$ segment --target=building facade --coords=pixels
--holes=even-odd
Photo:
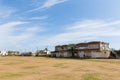
[[[3,50],[0,51],[0,56],[7,56],[8,54],[8,52]]]
[[[55,47],[55,51],[51,53],[51,56],[54,57],[70,57],[85,58],[109,58],[110,54],[110,52],[109,43],[98,41],[91,41],[93,42],[89,42],[74,44],[64,45],[60,45]]]

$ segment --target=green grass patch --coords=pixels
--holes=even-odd
[[[39,72],[22,72],[18,73],[5,73],[1,75],[0,76],[0,80],[3,79],[4,79],[17,78],[29,75],[33,75],[40,74]]]
[[[38,66],[24,66],[26,67],[22,67],[22,69],[32,69],[40,67]]]
[[[8,73],[0,75],[0,79],[7,79],[12,78],[21,77],[25,75],[21,73]]]
[[[67,80],[65,79],[69,80],[75,80],[73,78],[75,77],[73,76],[72,75],[68,73],[69,74],[61,73],[61,74],[57,74],[53,75],[53,77],[49,80]],[[71,79],[71,78],[72,78],[73,79]]]
[[[39,74],[40,74],[40,72],[31,72],[31,74],[36,74],[34,75]]]
[[[58,64],[54,64],[53,67],[64,67],[64,64],[66,63],[56,63]]]
[[[86,61],[99,62],[109,63],[114,64],[120,64],[120,61],[110,61],[99,59],[87,59]]]
[[[82,76],[82,80],[100,80],[96,74],[85,74]]]
[[[8,63],[4,63],[4,65],[13,65],[22,64],[24,62],[6,62]]]

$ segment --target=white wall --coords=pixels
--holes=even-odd
[[[92,58],[108,58],[110,54],[110,52],[105,52],[107,53],[103,52],[92,52],[91,54]]]
[[[50,52],[48,49],[47,54],[51,54],[51,50]]]
[[[87,53],[83,51],[79,51],[78,53],[78,57],[83,58],[84,58],[84,54],[86,57],[97,58],[108,58],[110,54],[110,52],[108,50],[105,54],[104,50],[103,52],[95,52],[97,51],[87,52]]]
[[[5,51],[0,51],[0,55],[3,56],[5,56],[9,54]]]
[[[66,52],[64,52],[63,55],[63,57],[68,57],[68,53]]]
[[[105,54],[104,50],[103,52],[91,51],[93,52],[87,52],[87,53],[83,51],[79,51],[78,53],[78,57],[83,58],[84,58],[84,56],[90,57],[93,58],[108,58],[110,54],[109,50],[108,52],[107,50]],[[62,52],[64,53],[60,52],[58,52],[53,54],[52,53],[52,57],[54,54],[57,55],[55,56],[59,58],[60,57],[72,57],[72,54],[68,52]]]
[[[83,52],[78,52],[78,57],[83,58],[84,58],[85,53],[82,51]]]
[[[99,49],[99,44],[89,44],[88,47],[90,49]]]
[[[56,53],[56,57],[60,57],[60,53]]]
[[[72,53],[70,53],[68,52],[67,56],[70,57],[72,57]]]

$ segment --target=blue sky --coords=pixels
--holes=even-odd
[[[119,49],[120,48],[119,44],[120,38],[120,0],[0,0],[0,49],[3,50],[17,50],[26,51],[24,50],[30,51],[34,51],[37,49],[43,49],[47,46],[50,50],[54,50],[54,46],[59,45],[65,44],[76,43],[87,41],[102,41],[109,42],[111,48]]]

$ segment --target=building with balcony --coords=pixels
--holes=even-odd
[[[54,57],[70,57],[85,58],[109,58],[110,54],[110,52],[109,43],[98,41],[91,41],[93,42],[88,42],[75,44],[61,45],[55,46],[55,51],[51,53],[51,56]]]

